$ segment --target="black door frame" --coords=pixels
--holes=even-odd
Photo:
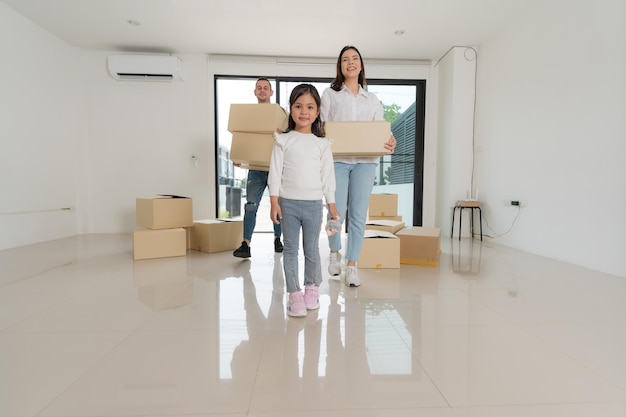
[[[413,187],[413,211],[412,226],[423,226],[424,158],[426,93],[426,80],[374,79],[368,79],[368,83],[374,85],[404,85],[416,87],[415,145],[413,163],[414,176]],[[243,76],[214,74],[214,108],[216,113],[218,106],[218,94],[217,85],[219,79],[256,79],[262,77],[275,81],[275,93],[276,103],[283,105],[280,101],[280,82],[289,82],[330,83],[333,79],[324,77],[291,77],[262,75],[258,76]],[[216,213],[219,213],[219,182],[218,173],[219,155],[218,126],[216,122],[214,127],[215,147],[215,180],[216,194]],[[215,114],[215,120],[219,120]]]

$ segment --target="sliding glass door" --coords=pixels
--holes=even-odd
[[[216,199],[217,205],[216,211],[219,218],[226,218],[243,219],[246,196],[246,179],[248,170],[234,166],[230,159],[230,152],[232,140],[232,135],[228,130],[228,119],[231,104],[252,103],[258,103],[254,93],[257,77],[215,77],[216,137],[216,187],[218,194]],[[255,232],[273,232],[271,221],[269,219],[269,197],[266,190],[258,211]],[[273,90],[277,90],[275,80],[270,79]],[[276,92],[270,101],[275,102]]]
[[[393,193],[399,196],[399,214],[407,225],[422,226],[424,146],[425,80],[369,80],[368,90],[376,95],[385,108],[385,119],[391,123],[392,131],[399,143],[394,154],[381,157],[374,186],[374,193]],[[229,108],[231,103],[255,103],[254,90],[256,77],[215,77],[216,104],[216,140],[217,170],[216,177],[218,193],[217,199],[217,209],[220,217],[233,218],[242,218],[245,201],[245,178],[248,171],[233,166],[229,158],[232,135],[227,130]],[[274,90],[274,97],[272,101],[277,103],[287,110],[289,95],[295,86],[304,82],[314,84],[321,94],[329,85],[331,79],[321,78],[269,78]],[[272,225],[269,219],[269,197],[266,193],[259,207],[255,232],[272,232]]]
[[[370,80],[368,90],[376,94],[383,105],[385,112],[385,119],[391,123],[391,130],[398,142],[394,154],[382,157],[379,166],[374,193],[398,193],[398,211],[406,225],[422,226],[423,199],[424,147],[425,93],[425,80],[411,81],[389,80]]]

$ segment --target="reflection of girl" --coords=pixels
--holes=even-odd
[[[347,239],[345,284],[351,286],[360,286],[360,280],[357,273],[356,264],[361,250],[370,195],[373,188],[378,157],[355,157],[351,158],[335,158],[336,191],[335,196],[341,224],[345,220],[346,210],[348,214],[348,235]],[[383,120],[384,112],[381,104],[374,94],[367,92],[364,65],[359,51],[353,46],[345,46],[340,52],[336,67],[337,73],[330,87],[323,92],[321,104],[321,117],[323,121],[364,121]],[[330,259],[328,270],[331,276],[341,275],[341,256],[339,252],[341,248],[341,233],[336,233],[329,237]],[[393,153],[396,145],[396,139],[391,135],[389,141],[384,144],[388,154]]]
[[[318,287],[322,280],[319,247],[319,237],[323,216],[322,196],[326,199],[330,218],[339,218],[335,205],[335,179],[330,141],[323,138],[324,132],[319,115],[320,97],[315,87],[309,84],[301,84],[293,89],[290,98],[290,114],[288,128],[285,133],[275,135],[275,142],[271,158],[268,182],[271,205],[270,217],[276,224],[280,221],[282,225],[284,242],[283,263],[287,290],[289,294],[288,315],[297,317],[306,316],[308,310],[319,309]],[[304,275],[305,293],[301,292],[298,276],[298,255],[300,236],[301,228],[305,262]]]

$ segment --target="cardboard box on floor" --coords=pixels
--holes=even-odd
[[[403,222],[403,220],[402,216],[382,216],[368,215],[368,220],[387,220]]]
[[[405,227],[404,222],[391,220],[375,220],[367,219],[365,226],[366,230],[376,230],[385,231],[393,234]]]
[[[368,215],[370,218],[374,216],[382,216],[387,217],[398,216],[398,195],[389,193],[384,193],[380,194],[371,194],[370,197],[368,209]]]
[[[149,229],[163,229],[185,227],[190,227],[193,223],[192,198],[170,195],[158,195],[156,196],[136,199],[136,225],[142,227]]]
[[[186,227],[184,228],[186,232],[186,247],[187,249],[191,249],[191,232],[192,226],[188,227]]]
[[[381,156],[387,153],[384,145],[389,139],[391,134],[390,123],[386,121],[346,121],[342,122],[334,121],[327,121],[324,125],[326,137],[333,140],[332,145],[332,151],[334,156]]]
[[[223,219],[207,219],[194,221],[191,231],[191,249],[209,253],[219,252],[237,249],[240,245],[243,238],[243,222]]]
[[[271,134],[277,130],[284,131],[287,129],[288,121],[288,116],[285,110],[277,104],[231,104],[230,109],[228,125],[228,129],[231,133],[238,132],[260,133]]]
[[[241,164],[241,168],[269,171],[270,160],[274,143],[274,139],[273,134],[250,133],[244,132],[235,132],[232,136],[232,140],[230,154],[230,160],[234,163]]]
[[[170,229],[142,229],[133,231],[133,256],[134,260],[139,260],[181,256],[185,256],[187,252],[187,247],[186,232],[184,228],[174,228]]]
[[[360,268],[369,269],[373,268],[378,269],[389,269],[400,268],[400,239],[393,234],[388,232],[376,230],[365,230],[362,248],[357,265]]]
[[[400,263],[405,264],[432,266],[437,266],[439,262],[440,248],[440,229],[435,227],[427,227],[409,226],[399,231],[395,234],[400,240]]]

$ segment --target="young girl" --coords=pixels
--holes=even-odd
[[[282,134],[275,134],[275,142],[271,158],[268,182],[271,203],[270,218],[276,223],[281,222],[284,242],[283,263],[287,290],[289,294],[287,314],[294,317],[307,316],[307,310],[319,309],[318,287],[322,280],[319,247],[319,238],[323,216],[322,196],[326,200],[329,216],[339,220],[339,214],[335,207],[335,183],[334,166],[330,140],[324,138],[323,126],[319,116],[321,99],[315,87],[309,84],[301,84],[294,88],[290,97],[290,114],[287,131]],[[304,271],[304,294],[302,293],[298,276],[298,256],[300,236],[301,229],[305,260]]]

